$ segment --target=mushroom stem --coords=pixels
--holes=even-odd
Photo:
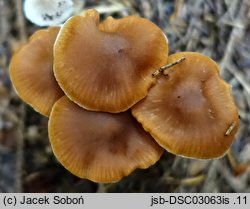
[[[153,77],[160,75],[158,74],[162,73],[167,69],[176,65],[180,63],[186,59],[185,57],[181,57],[181,58],[171,63],[161,67],[155,71],[152,75],[153,76],[155,76]]]
[[[235,120],[234,122],[231,123],[231,124],[225,133],[225,136],[229,136],[232,131],[234,128],[236,124]]]

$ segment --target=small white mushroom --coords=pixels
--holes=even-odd
[[[39,26],[46,26],[57,25],[61,23],[71,16],[73,12],[73,1],[71,0],[52,0],[54,1],[48,0],[25,0],[24,3],[24,11],[26,18],[32,22],[33,23]]]

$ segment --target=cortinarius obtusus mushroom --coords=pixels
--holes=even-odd
[[[20,97],[29,104],[37,111],[46,116],[50,116],[49,115],[53,105],[58,99],[64,95],[62,91],[56,81],[53,72],[53,46],[56,38],[59,31],[60,27],[51,27],[47,29],[42,29],[37,31],[30,37],[29,42],[22,47],[16,52],[12,58],[10,65],[10,77],[15,88]]]
[[[90,179],[90,180],[100,182],[110,182],[117,181],[130,173],[137,168],[146,168],[158,161],[163,151],[163,150],[148,133],[144,131],[140,124],[135,120],[129,111],[116,114],[100,112],[96,112],[85,110],[69,100],[65,95],[56,102],[52,110],[49,122],[49,136],[54,153],[59,161],[71,172],[77,176]]]
[[[239,125],[238,113],[231,92],[231,87],[220,77],[217,64],[209,58],[199,53],[187,52],[181,52],[169,56],[168,64],[183,57],[185,60],[164,72],[165,76],[159,77],[156,84],[151,88],[147,97],[132,108],[132,113],[144,127],[155,139],[159,144],[170,152],[179,155],[197,158],[213,158],[221,156],[228,150],[234,138]]]
[[[155,78],[151,76],[152,72],[166,62],[168,54],[168,45],[167,40],[160,28],[148,20],[137,16],[129,16],[119,19],[107,18],[103,23],[99,25],[99,13],[95,10],[88,10],[84,16],[75,16],[66,21],[61,29],[55,44],[54,51],[54,68],[55,76],[59,84],[67,96],[77,104],[87,109],[91,110],[109,112],[115,113],[125,111],[147,95],[148,90],[155,81]]]

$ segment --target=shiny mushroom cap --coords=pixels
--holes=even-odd
[[[196,158],[213,158],[221,156],[228,150],[234,138],[239,125],[239,121],[237,109],[231,94],[231,87],[220,77],[217,64],[209,58],[199,53],[187,52],[181,52],[169,56],[168,63],[172,63],[182,57],[186,57],[184,61],[167,70],[164,75],[159,77],[156,84],[151,88],[147,97],[132,108],[132,113],[144,127],[156,140],[159,144],[170,152],[176,154]]]
[[[88,10],[84,16],[76,16],[72,17],[64,24],[56,41],[54,50],[55,54],[54,70],[57,81],[67,96],[77,104],[89,110],[101,111],[117,113],[128,109],[137,102],[146,96],[148,90],[155,81],[151,74],[159,67],[165,63],[168,55],[168,46],[167,41],[162,31],[154,24],[146,19],[135,16],[130,16],[119,19],[107,18],[103,23],[99,24],[99,13],[95,10]]]
[[[83,109],[64,96],[54,104],[49,121],[49,135],[53,151],[57,158],[62,164],[67,169],[75,175],[79,177],[86,178],[96,182],[114,182],[129,174],[136,168],[146,168],[155,163],[161,156],[163,150],[148,133],[144,131],[140,124],[134,119],[130,112],[126,112],[115,114],[100,112],[94,112]]]
[[[28,43],[26,44],[17,51],[12,58],[10,65],[10,77],[15,88],[17,92],[22,99],[29,104],[37,111],[45,116],[49,116],[51,110],[53,105],[60,97],[64,95],[62,91],[56,81],[53,72],[53,46],[57,35],[61,27],[51,27],[47,29],[42,29],[35,32],[31,37]]]

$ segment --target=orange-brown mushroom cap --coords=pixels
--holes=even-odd
[[[110,112],[114,113],[124,111],[128,109],[134,104],[145,97],[151,85],[155,83],[155,79],[151,75],[153,71],[165,63],[168,55],[168,46],[167,41],[162,31],[154,24],[146,19],[135,16],[130,16],[119,19],[109,18],[99,25],[99,13],[95,10],[89,10],[85,16],[74,16],[67,21],[62,28],[56,42],[54,50],[55,54],[54,70],[57,81],[67,96],[76,103],[85,108],[90,110]]]
[[[231,87],[220,77],[217,64],[208,57],[198,53],[188,52],[181,52],[169,56],[168,62],[171,63],[183,57],[187,58],[184,61],[165,71],[165,76],[159,77],[156,84],[150,90],[148,96],[132,108],[132,113],[142,124],[145,130],[149,131],[159,144],[166,149],[174,154],[197,158],[212,158],[222,156],[230,146],[234,138],[239,125],[239,120],[237,110],[231,92]]]
[[[19,49],[14,55],[11,61],[10,66],[10,77],[13,84],[17,92],[22,99],[33,107],[37,111],[44,115],[49,116],[52,107],[57,100],[64,94],[57,83],[53,73],[53,46],[58,33],[61,27],[51,27],[47,29],[42,29],[37,31],[33,34],[29,40],[29,42]]]
[[[161,156],[163,150],[148,133],[144,131],[140,124],[135,120],[129,111],[116,114],[100,112],[96,112],[85,110],[69,100],[66,95],[56,102],[52,110],[49,122],[49,136],[54,154],[64,167],[74,174],[79,177],[86,178],[98,182],[111,182],[116,181],[127,175],[137,168],[146,168],[155,163]]]

